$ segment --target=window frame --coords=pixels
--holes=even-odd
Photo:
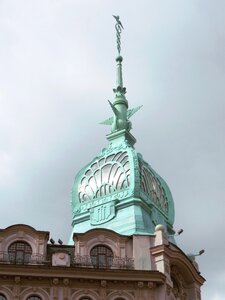
[[[99,268],[108,269],[112,267],[114,255],[112,249],[107,245],[102,244],[98,244],[94,246],[93,246],[90,251],[90,256],[92,264],[94,268]]]
[[[26,300],[43,300],[40,295],[34,294],[32,294],[28,296],[27,295]]]
[[[27,264],[30,262],[32,254],[32,248],[30,244],[26,241],[20,240],[19,240],[12,242],[8,247],[7,254],[8,252],[8,256],[10,263],[21,264]]]
[[[1,291],[0,294],[0,300],[7,300],[8,299],[5,294],[4,295]]]

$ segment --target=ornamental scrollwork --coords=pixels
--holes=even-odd
[[[149,167],[146,167],[139,159],[139,164],[140,172],[141,182],[140,186],[142,191],[149,196],[153,203],[163,211],[164,213],[168,213],[168,200],[165,191],[156,175],[151,171]]]
[[[185,290],[185,285],[184,280],[181,274],[177,268],[176,266],[172,266],[171,269],[171,277],[173,284],[172,292],[176,300],[177,299],[186,300],[187,298],[187,294]]]
[[[104,197],[113,193],[118,192],[127,188],[130,186],[130,166],[129,159],[127,151],[119,151],[119,152],[108,155],[100,158],[92,163],[85,172],[80,182],[78,189],[78,196],[81,203],[92,200],[98,198]]]

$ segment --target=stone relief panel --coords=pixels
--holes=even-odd
[[[181,274],[177,268],[176,266],[172,266],[171,269],[171,278],[173,283],[172,294],[172,299],[185,300],[187,299],[187,295],[185,287],[185,283],[183,278]]]
[[[54,253],[52,256],[52,265],[55,266],[65,266],[69,267],[70,265],[70,258],[69,254],[62,252],[57,252],[59,253]]]

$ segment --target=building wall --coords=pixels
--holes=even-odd
[[[169,242],[162,225],[156,227],[155,236],[143,236],[139,235],[125,236],[106,229],[94,229],[82,234],[74,234],[75,246],[48,244],[48,232],[37,231],[28,225],[14,225],[0,231],[0,296],[4,296],[8,299],[27,300],[32,296],[37,296],[44,300],[68,299],[75,300],[95,300],[99,299],[114,300],[133,300],[137,299],[166,300],[184,299],[197,300],[201,299],[200,288],[204,281],[196,267],[179,248]],[[10,247],[14,242],[26,243],[31,246],[32,254],[28,254],[28,260],[23,260],[19,248],[18,257],[11,253]],[[102,258],[107,258],[100,253],[98,257],[100,264],[95,264],[93,260],[92,249],[100,244],[103,249],[110,249],[108,253],[112,253],[107,264]],[[35,260],[33,254],[38,255],[39,260]],[[38,300],[39,298],[30,298],[32,300]]]

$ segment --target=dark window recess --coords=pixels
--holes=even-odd
[[[42,300],[42,298],[36,295],[31,295],[33,296],[29,296],[26,300]]]
[[[113,254],[112,250],[108,247],[103,245],[98,245],[92,248],[90,253],[92,265],[97,268],[109,268],[112,266],[113,260]]]
[[[31,246],[27,243],[22,241],[18,241],[13,243],[9,246],[8,251],[9,261],[12,263],[20,264],[29,263],[32,254],[32,250]]]

